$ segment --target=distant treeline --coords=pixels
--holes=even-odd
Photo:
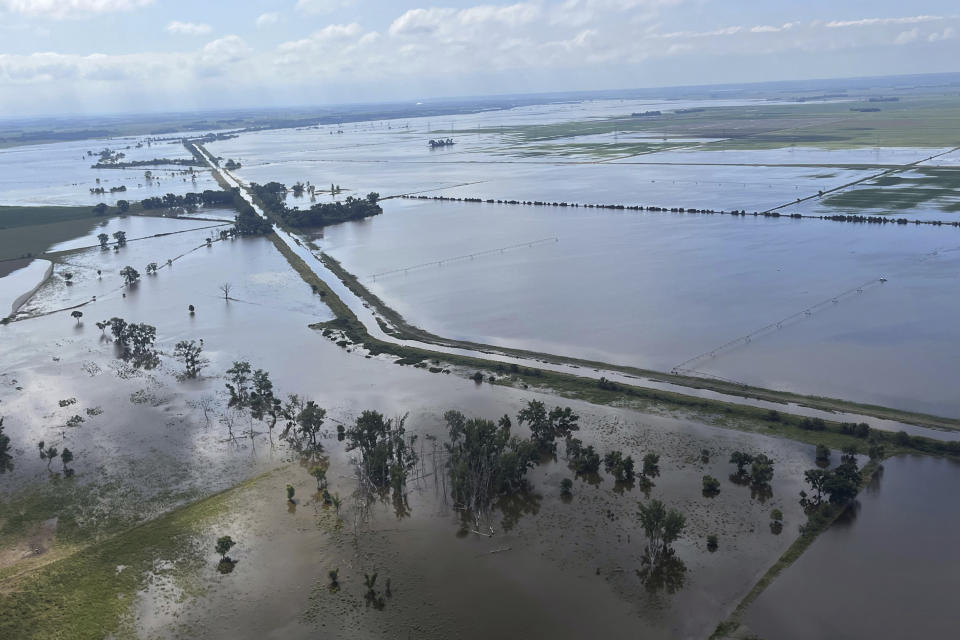
[[[194,211],[201,206],[221,206],[234,208],[238,213],[235,218],[235,232],[240,235],[255,235],[269,233],[272,229],[270,223],[257,215],[251,206],[240,194],[236,187],[228,191],[218,190],[206,190],[200,193],[192,192],[182,195],[169,193],[161,197],[153,197],[142,200],[141,204],[144,210],[182,208],[188,211]]]
[[[960,227],[960,221],[920,220],[909,220],[905,218],[838,214],[834,215],[808,215],[797,213],[781,213],[777,211],[755,212],[749,213],[744,210],[721,210],[698,208],[648,206],[640,205],[604,204],[583,204],[558,201],[541,201],[463,198],[440,196],[412,195],[401,195],[400,198],[410,199],[513,205],[536,206],[575,207],[615,210],[680,213],[681,214],[715,214],[745,217],[749,215],[755,217],[828,220],[842,222],[908,225],[906,224]]]
[[[229,191],[217,190],[206,190],[200,193],[192,192],[181,195],[170,193],[163,196],[158,196],[144,199],[140,202],[145,210],[165,208],[177,208],[194,209],[200,206],[233,206],[235,202],[235,194]]]
[[[292,227],[318,227],[353,220],[357,220],[380,214],[382,210],[378,203],[379,194],[374,192],[368,194],[366,198],[356,198],[349,196],[343,201],[313,204],[309,209],[289,208],[284,201],[287,190],[286,186],[277,182],[270,182],[263,185],[253,183],[249,186],[269,214],[278,217],[283,223]]]
[[[190,141],[193,142],[203,143],[210,142],[227,140],[238,137],[238,133],[209,133],[198,138],[191,138]]]
[[[854,107],[849,109],[853,112],[865,112],[863,113],[872,112],[880,112],[882,109],[875,107],[862,107],[858,108]]]
[[[42,142],[47,142],[81,140],[93,138],[107,138],[116,135],[113,131],[106,129],[87,129],[83,130],[68,131],[50,130],[43,130],[24,132],[4,137],[0,137],[0,144],[5,144],[9,143],[18,144],[26,144]]]
[[[150,166],[175,165],[180,166],[197,166],[201,164],[194,158],[157,158],[150,160],[142,160],[123,162],[98,162],[90,167],[94,169],[117,169],[132,168]]]
[[[635,112],[631,113],[631,117],[643,117],[658,116],[662,115],[662,112],[658,110],[649,110],[651,111],[639,112]]]
[[[867,101],[872,102],[899,102],[899,97],[872,97]]]
[[[822,95],[801,97],[796,98],[796,102],[802,103],[808,101],[816,101],[837,98],[846,97],[849,95],[846,93],[827,93]]]

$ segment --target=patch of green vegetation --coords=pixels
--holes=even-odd
[[[86,206],[80,207],[41,206],[34,207],[16,206],[0,206],[0,260],[37,256],[57,243],[88,234],[97,225],[119,215],[161,215],[160,211],[146,213],[139,202],[133,202],[125,212],[115,207],[108,207],[102,215],[97,215],[93,207]]]
[[[224,491],[175,510],[156,519],[79,549],[70,555],[26,573],[5,576],[0,584],[0,638],[58,640],[99,640],[106,637],[135,637],[131,611],[137,592],[143,588],[151,571],[159,561],[172,562],[176,571],[185,571],[198,566],[213,548],[207,541],[198,541],[196,535],[200,528],[222,513],[234,497],[269,474],[264,474]]]
[[[0,231],[14,228],[49,224],[75,220],[83,220],[97,217],[91,206],[0,206]]]
[[[896,175],[885,175],[865,183],[863,187],[841,191],[824,198],[824,204],[839,208],[876,209],[901,211],[912,209],[928,203],[937,203],[943,211],[957,211],[960,206],[960,170],[928,167],[918,167],[909,172]]]
[[[456,133],[502,134],[508,141],[520,144],[552,141],[564,138],[620,132],[645,132],[663,136],[719,139],[701,146],[704,150],[753,150],[782,148],[792,146],[811,146],[834,149],[870,147],[924,147],[933,148],[960,145],[960,95],[907,97],[893,103],[883,103],[880,112],[862,112],[850,111],[872,103],[854,101],[755,105],[728,107],[709,107],[695,112],[679,113],[666,112],[655,118],[618,117],[602,119],[475,129]]]
[[[0,504],[0,546],[11,545],[45,521],[57,517],[57,541],[69,544],[80,544],[89,542],[101,536],[135,524],[139,521],[139,514],[122,508],[122,504],[139,502],[143,497],[117,479],[102,478],[95,482],[83,483],[56,474],[51,476],[50,481],[36,484],[23,491],[14,494]]]
[[[517,148],[511,148],[503,153],[523,157],[580,157],[594,159],[605,159],[646,154],[670,150],[684,145],[677,144],[641,143],[632,142],[618,143],[613,142],[607,143],[596,142],[592,143],[540,144]]]

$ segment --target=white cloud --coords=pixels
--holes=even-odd
[[[524,2],[506,6],[482,5],[459,10],[450,8],[412,9],[406,12],[393,21],[389,28],[389,33],[394,36],[418,36],[430,33],[441,32],[451,35],[462,33],[464,28],[484,28],[494,25],[498,28],[514,28],[531,23],[541,15],[540,3]]]
[[[219,66],[236,63],[242,60],[249,55],[252,51],[242,38],[236,35],[229,35],[213,41],[204,46],[200,53],[200,60],[204,65],[211,66]]]
[[[331,13],[339,9],[355,4],[356,0],[297,0],[296,9],[305,13],[320,14]]]
[[[155,0],[0,0],[0,10],[28,16],[46,17],[59,19],[94,14],[122,11],[129,11],[152,4]]]
[[[947,27],[941,32],[934,32],[928,35],[928,42],[934,42],[946,40],[950,40],[956,37],[956,30],[952,27]]]
[[[854,27],[884,25],[907,24],[914,24],[939,21],[946,19],[942,16],[920,15],[918,16],[887,18],[870,18],[848,21],[833,21],[826,23],[826,27],[833,28]]]
[[[729,61],[787,59],[808,53],[820,58],[836,51],[850,52],[848,59],[899,43],[913,56],[917,43],[933,43],[942,59],[957,59],[960,17],[917,16],[898,18],[729,25],[687,19],[701,0],[688,0],[690,12],[673,11],[684,0],[478,0],[475,6],[442,7],[442,0],[438,6],[387,13],[383,30],[373,30],[355,21],[327,25],[309,35],[254,52],[242,38],[232,34],[185,50],[125,55],[74,55],[50,53],[0,55],[0,104],[26,109],[40,96],[88,95],[91,103],[109,95],[158,96],[169,101],[221,102],[238,96],[241,101],[257,101],[267,94],[278,100],[300,101],[365,97],[385,100],[399,93],[449,94],[454,91],[498,91],[530,89],[526,79],[553,78],[553,89],[571,78],[602,78],[614,85],[618,76],[643,85],[649,74],[667,74],[674,83],[703,81],[688,69],[728,69]],[[203,24],[173,23],[167,28],[176,33],[202,33]],[[255,22],[260,27],[287,19],[282,13],[264,13]],[[302,2],[301,11],[343,6],[343,2]],[[302,82],[306,70],[313,82]],[[15,89],[29,84],[30,92]],[[97,0],[116,4],[120,0]]]
[[[208,25],[188,22],[172,21],[166,26],[166,31],[171,33],[183,35],[204,35],[210,33],[213,29]]]
[[[269,13],[264,13],[257,17],[255,23],[258,28],[262,28],[271,25],[276,24],[279,20],[281,16],[277,13],[273,12],[267,12]]]
[[[799,25],[799,22],[789,22],[780,26],[766,25],[759,25],[755,26],[750,29],[750,33],[778,33],[789,30]]]
[[[919,29],[915,27],[915,28],[902,32],[898,34],[894,41],[898,45],[902,45],[910,43],[918,39],[919,35]]]

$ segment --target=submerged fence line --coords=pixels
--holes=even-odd
[[[842,292],[779,320],[766,325],[708,351],[699,354],[682,362],[671,369],[672,374],[685,374],[710,375],[695,371],[694,366],[701,361],[714,358],[721,352],[742,344],[748,344],[755,338],[773,330],[779,330],[787,323],[810,316],[826,307],[839,303],[844,298],[863,293],[868,287],[881,284],[888,280],[884,277],[880,277],[867,282]]]
[[[745,210],[719,210],[704,208],[670,207],[639,205],[609,204],[588,204],[557,201],[524,200],[415,195],[401,195],[396,197],[407,199],[525,206],[545,206],[602,209],[608,210],[687,214],[727,215],[743,217],[749,216],[771,218],[806,219],[826,220],[840,222],[879,224],[950,226],[960,228],[960,221],[926,220],[912,220],[882,216],[870,216],[849,214],[817,215],[794,213],[783,213],[773,210],[749,213]]]
[[[456,261],[466,260],[493,254],[502,253],[508,250],[531,247],[542,244],[553,242],[559,242],[558,237],[549,237],[488,250],[446,258],[439,260],[421,263],[415,265],[397,268],[384,271],[369,275],[367,278],[375,280],[379,277],[407,272],[411,270],[424,268],[434,266],[441,266],[444,264]]]

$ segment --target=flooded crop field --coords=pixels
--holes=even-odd
[[[320,245],[408,320],[439,335],[667,371],[683,361],[847,291],[885,277],[889,280],[747,343],[697,363],[698,370],[764,387],[787,388],[948,415],[960,413],[951,382],[960,343],[956,322],[960,266],[960,239],[952,229],[872,227],[816,221],[611,211],[563,207],[519,207],[491,204],[404,201],[387,203],[382,217],[328,229]],[[553,241],[470,258],[473,254],[548,238]],[[917,377],[918,369],[941,374]],[[465,255],[467,259],[430,264]]]
[[[878,145],[756,142],[732,125],[739,113],[799,107],[777,99],[568,100],[472,113],[240,131],[236,136],[131,136],[0,149],[0,206],[13,207],[8,239],[25,226],[37,251],[10,240],[0,278],[0,435],[8,439],[0,463],[0,636],[15,638],[488,638],[492,637],[731,638],[882,637],[886,631],[949,636],[956,516],[943,510],[958,479],[957,431],[960,403],[955,392],[960,348],[960,230],[950,225],[879,224],[751,214],[771,210],[820,216],[846,214],[950,220],[956,210],[951,142]],[[340,216],[333,224],[297,225],[287,206]],[[811,502],[813,470],[832,481],[837,500]],[[236,184],[217,204],[183,206],[183,197]],[[812,126],[793,114],[761,133]],[[592,208],[588,204],[656,206],[666,210]],[[51,205],[92,207],[103,202],[95,217]],[[138,207],[139,201],[168,194],[168,204]],[[135,166],[91,169],[102,158]],[[253,187],[271,182],[286,185],[269,193]],[[361,206],[375,215],[340,215]]]

